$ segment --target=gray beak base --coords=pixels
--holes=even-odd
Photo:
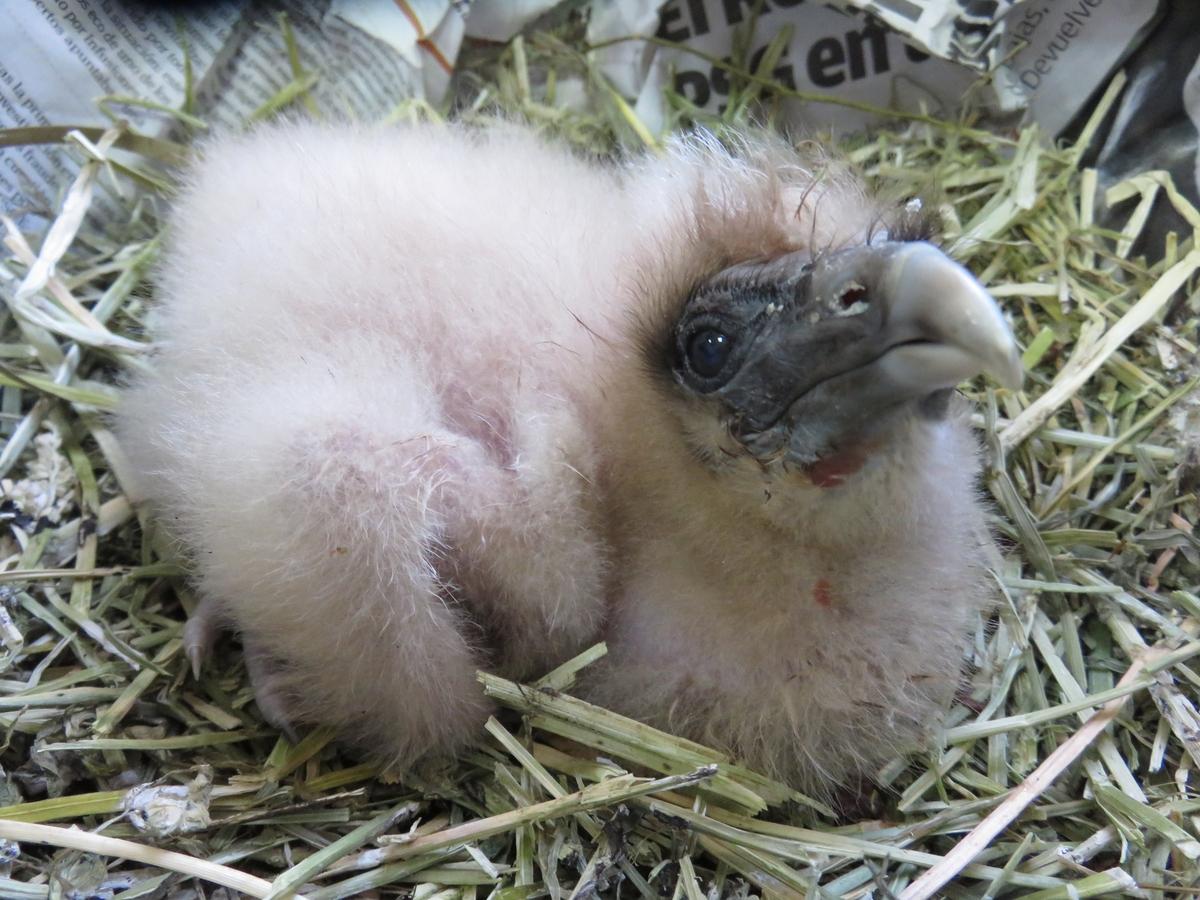
[[[997,304],[970,273],[928,242],[870,244],[827,255],[812,264],[810,277],[798,282],[795,307],[758,337],[750,360],[722,392],[736,417],[735,434],[755,456],[768,457],[783,452],[794,462],[806,465],[866,440],[898,411],[938,395],[979,374],[985,373],[1007,388],[1019,388],[1023,369],[1016,342]],[[773,398],[769,409],[761,398]]]

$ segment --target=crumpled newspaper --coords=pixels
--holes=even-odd
[[[62,441],[57,429],[49,425],[33,441],[35,456],[24,469],[24,478],[0,478],[0,514],[16,520],[16,524],[30,530],[41,520],[58,525],[63,514],[74,502],[75,473],[61,449]]]
[[[73,850],[65,850],[56,853],[49,867],[49,878],[51,886],[51,896],[63,897],[67,900],[107,900],[115,895],[113,890],[105,884],[108,874],[106,860],[96,855]]]
[[[832,0],[835,4],[853,10],[869,13],[928,53],[983,71],[993,70],[1003,59],[1002,51],[1006,44],[1012,8],[1025,0]],[[1080,3],[1084,10],[1100,6],[1103,0],[1092,3]]]
[[[123,808],[129,820],[138,830],[155,838],[162,838],[206,829],[211,823],[209,811],[212,789],[212,770],[206,766],[201,766],[195,778],[183,785],[144,784],[130,789],[124,798]]]
[[[768,0],[757,17],[747,65],[755,70],[771,42],[787,29],[791,34],[771,77],[804,96],[784,99],[783,112],[794,128],[856,131],[882,120],[860,104],[954,117],[967,94],[999,114],[1024,113],[1050,137],[1061,133],[1158,16],[1158,4],[1149,0],[899,0],[834,0],[841,9],[811,2]],[[597,54],[605,75],[627,96],[636,98],[636,110],[653,133],[667,120],[662,89],[668,85],[695,106],[719,114],[731,89],[728,67],[738,31],[749,28],[755,4],[745,0],[616,0],[593,3],[588,35],[591,43],[605,45]],[[653,35],[665,44],[619,40],[630,35]],[[993,72],[982,92],[975,92],[980,68]]]
[[[0,873],[7,876],[11,870],[12,864],[18,860],[21,854],[21,849],[20,844],[15,841],[8,839],[0,838]]]

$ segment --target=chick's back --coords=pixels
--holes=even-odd
[[[367,744],[403,760],[433,749],[452,749],[473,736],[486,710],[473,671],[487,664],[521,677],[555,662],[596,636],[607,560],[589,491],[597,466],[591,435],[595,359],[623,314],[620,264],[638,238],[618,175],[516,131],[480,134],[430,129],[376,133],[290,125],[211,146],[174,211],[171,244],[152,327],[159,346],[152,373],[130,385],[117,423],[145,494],[192,557],[201,591],[243,635],[259,694],[281,719],[338,724]]]

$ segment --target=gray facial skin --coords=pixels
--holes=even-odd
[[[732,435],[759,459],[783,457],[802,466],[851,443],[863,441],[905,411],[937,416],[950,388],[982,372],[1011,388],[1021,384],[1020,352],[997,305],[968,271],[926,242],[882,242],[834,252],[813,260],[806,254],[791,254],[766,262],[743,263],[722,271],[699,287],[688,301],[675,331],[675,376],[686,391],[716,399],[723,408]]]

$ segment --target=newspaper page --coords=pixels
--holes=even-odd
[[[442,99],[464,31],[468,0],[354,0],[279,0],[268,5],[244,0],[224,0],[178,8],[169,4],[139,4],[110,0],[17,0],[7,5],[0,27],[0,128],[43,125],[103,126],[111,123],[97,101],[104,98],[133,98],[178,109],[185,101],[185,52],[193,73],[197,115],[214,128],[237,127],[295,77],[285,47],[282,13],[294,39],[301,67],[316,74],[304,100],[311,109],[328,116],[370,120],[387,115],[402,98]],[[28,145],[0,149],[0,196],[5,214],[19,218],[44,214],[54,207],[55,195],[77,170],[77,162],[60,148]],[[109,99],[102,106],[143,133],[162,136],[179,125],[173,118],[140,106]]]
[[[767,46],[783,28],[790,28],[792,36],[773,76],[796,91],[890,108],[952,116],[978,77],[977,71],[925,52],[871,15],[790,0],[763,3],[748,64],[754,70]],[[1003,112],[1028,109],[1027,117],[1052,135],[1058,133],[1086,102],[1094,87],[1102,84],[1156,14],[1157,4],[1143,0],[1043,0],[1018,4],[1009,13],[998,58],[1003,60],[980,103]],[[728,0],[670,0],[660,5],[641,0],[619,0],[605,15],[593,18],[588,37],[600,44],[627,34],[650,34],[685,47],[645,47],[637,42],[611,44],[602,51],[605,72],[621,90],[637,98],[637,110],[653,130],[665,121],[661,89],[668,84],[691,103],[710,112],[722,111],[730,83],[723,64],[728,63],[736,28],[746,27],[755,4]],[[879,120],[869,113],[834,104],[788,99],[784,110],[794,127],[854,132]],[[928,1],[920,18],[928,38],[935,23],[954,24],[946,15],[956,3]],[[724,61],[715,66],[691,50]],[[883,2],[855,3],[856,7],[881,7]]]
[[[776,2],[764,5],[755,25],[755,44],[747,64],[754,70],[767,46],[782,29],[791,28],[792,36],[772,76],[793,89],[884,107],[913,109],[923,105],[932,111],[950,114],[977,76],[966,68],[918,51],[876,20],[867,19],[825,6]],[[601,51],[603,69],[619,88],[637,98],[636,109],[652,130],[660,130],[666,118],[661,91],[668,83],[693,105],[715,113],[723,111],[731,85],[724,64],[714,64],[689,51],[694,50],[728,63],[736,29],[747,26],[755,4],[705,0],[671,0],[661,6],[650,32],[663,40],[686,45],[687,49],[653,47],[646,58],[637,42],[614,44]],[[854,132],[874,120],[871,115],[843,106],[788,100],[784,108],[792,123],[806,129],[822,127]],[[645,5],[633,0],[617,4],[631,11],[624,17],[614,14],[592,21],[588,35],[595,44],[631,33],[618,31],[632,23],[650,25]]]
[[[1095,89],[1104,84],[1158,14],[1158,3],[1141,0],[1045,0],[1021,5],[1010,17],[1004,47],[1005,63],[996,68],[995,88],[1001,109],[1028,109],[1025,120],[1036,122],[1050,135],[1057,134],[1072,120]]]
[[[0,26],[0,127],[109,124],[97,101],[144,133],[164,135],[179,125],[173,118],[118,99],[132,97],[175,109],[185,101],[185,57],[193,72],[198,115],[214,127],[236,127],[296,76],[284,47],[283,12],[304,70],[315,75],[302,100],[311,111],[351,119],[379,119],[395,109],[399,97],[441,101],[465,35],[501,41],[549,9],[557,0],[273,0],[219,0],[184,8],[108,0],[14,0]],[[637,114],[656,132],[667,122],[663,88],[670,85],[690,102],[713,113],[722,111],[732,85],[723,61],[729,61],[735,29],[745,28],[755,9],[760,9],[750,67],[755,67],[772,38],[787,28],[791,36],[772,76],[801,93],[952,117],[977,79],[977,71],[950,60],[973,54],[974,65],[999,61],[983,103],[1003,113],[1022,110],[1050,136],[1059,133],[1116,66],[1157,13],[1158,4],[1149,0],[1005,0],[982,4],[960,0],[835,0],[841,9],[800,0],[595,0],[589,5],[589,38],[596,43],[633,35],[655,34],[679,49],[634,40],[612,43],[596,53],[616,88],[635,100]],[[23,146],[0,149],[0,195],[5,213],[18,217],[45,213],[78,164],[59,147]],[[817,129],[855,132],[877,120],[868,112],[835,104],[789,99],[784,112],[800,133]]]
[[[424,96],[422,69],[393,48],[338,18],[328,2],[283,1],[266,7],[247,0],[223,0],[188,8],[187,14],[176,14],[170,6],[122,4],[113,0],[21,0],[8,6],[0,48],[0,127],[43,125],[108,125],[97,98],[134,97],[177,109],[185,100],[185,46],[192,69],[199,115],[213,127],[237,126],[292,79],[278,14],[285,13],[303,64],[321,72],[312,87],[312,98],[322,108],[361,118],[385,113],[402,96]],[[54,195],[76,170],[78,162],[59,148],[27,145],[0,150],[0,192],[7,216],[29,216],[53,209]],[[128,120],[139,132],[162,135],[177,124],[172,118],[141,107],[114,101],[105,104],[114,117]]]

